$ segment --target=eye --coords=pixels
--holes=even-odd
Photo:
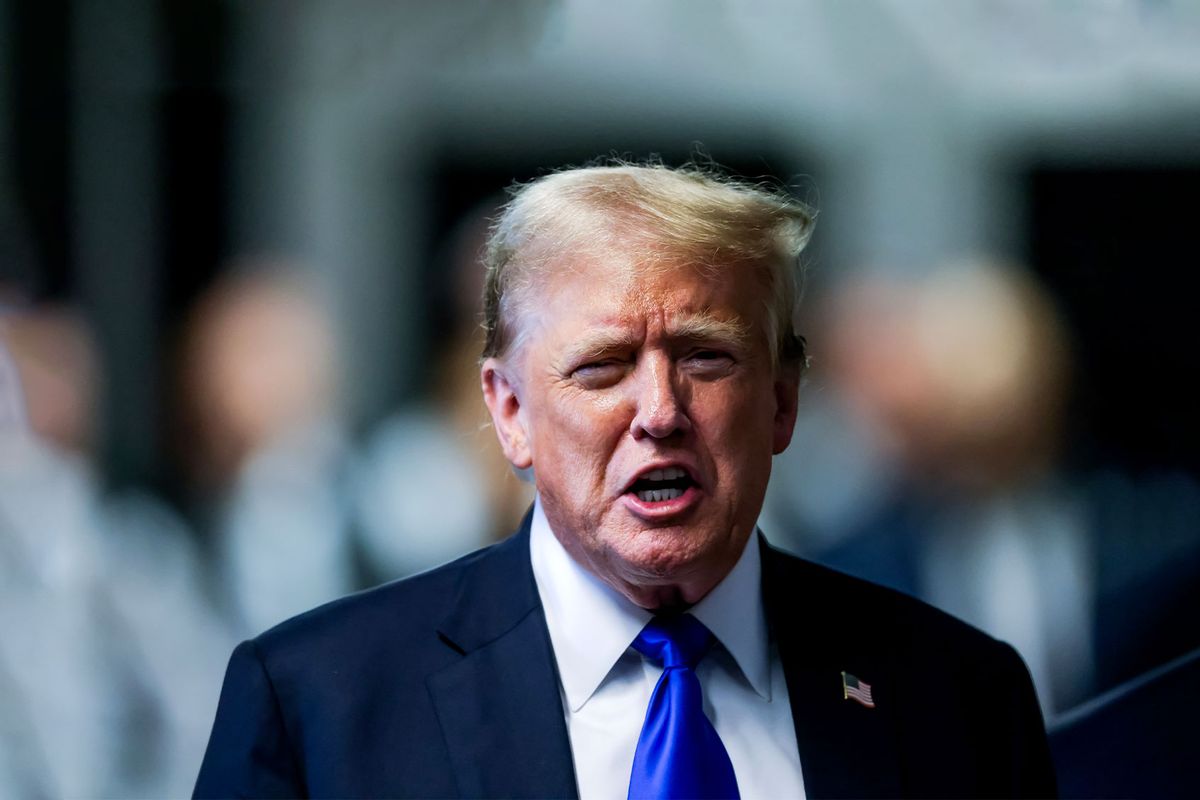
[[[733,358],[731,354],[725,351],[719,349],[703,348],[699,348],[688,353],[687,359],[698,363],[731,362]]]
[[[622,361],[610,359],[585,363],[572,370],[571,377],[585,388],[603,388],[617,383],[626,372],[627,364]]]
[[[722,374],[733,366],[735,359],[729,352],[723,350],[711,348],[697,348],[687,353],[683,361],[684,368],[703,374]]]

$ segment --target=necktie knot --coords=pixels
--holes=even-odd
[[[714,643],[714,636],[699,620],[689,614],[675,616],[657,616],[649,622],[634,641],[633,647],[645,657],[663,665],[664,669],[676,667],[694,668]]]

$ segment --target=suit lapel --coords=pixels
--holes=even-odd
[[[853,606],[840,606],[844,594],[831,585],[829,572],[774,550],[763,543],[763,589],[768,622],[784,667],[807,796],[811,798],[838,797],[895,797],[903,794],[897,752],[894,695],[885,647],[886,632],[872,632],[873,619]],[[842,672],[847,672],[870,684],[876,707],[870,709],[843,695]]]
[[[518,534],[487,552],[466,570],[457,597],[439,630],[444,642],[463,657],[427,680],[462,796],[549,797],[577,798],[577,789],[554,657],[529,558],[529,517]],[[833,585],[828,571],[773,550],[763,542],[763,590],[769,625],[784,665],[807,797],[886,797],[903,795],[897,752],[894,694],[886,651],[887,631],[872,632],[872,619],[853,605],[839,606],[846,594]],[[842,672],[846,671],[871,684],[876,708],[867,708],[843,697]]]
[[[465,572],[456,601],[439,630],[445,644],[462,654],[461,660],[430,676],[426,682],[439,718],[461,795],[468,797],[577,797],[577,789],[555,662],[529,559],[529,519],[528,515],[519,534],[490,550]]]

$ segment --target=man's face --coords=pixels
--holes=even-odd
[[[608,256],[604,262],[583,258],[551,270],[537,288],[523,320],[524,343],[505,360],[488,359],[482,370],[485,395],[507,456],[518,468],[532,465],[546,517],[567,550],[586,568],[644,608],[692,603],[702,598],[732,568],[755,524],[769,477],[772,455],[786,448],[794,426],[798,377],[791,371],[777,372],[772,363],[763,318],[765,290],[749,268],[707,277],[691,266],[637,266],[631,256]]]

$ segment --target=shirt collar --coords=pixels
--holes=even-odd
[[[712,632],[733,658],[756,693],[767,701],[771,700],[769,641],[761,588],[761,554],[756,530],[748,539],[742,553],[732,569],[690,612]]]
[[[532,568],[545,615],[567,703],[573,714],[586,703],[652,616],[581,566],[564,549],[546,520],[539,497],[535,500],[530,539]],[[756,539],[752,536],[732,571],[690,612],[710,629],[731,655],[755,691],[769,701],[770,697],[770,671],[766,622],[761,597],[761,561]]]

